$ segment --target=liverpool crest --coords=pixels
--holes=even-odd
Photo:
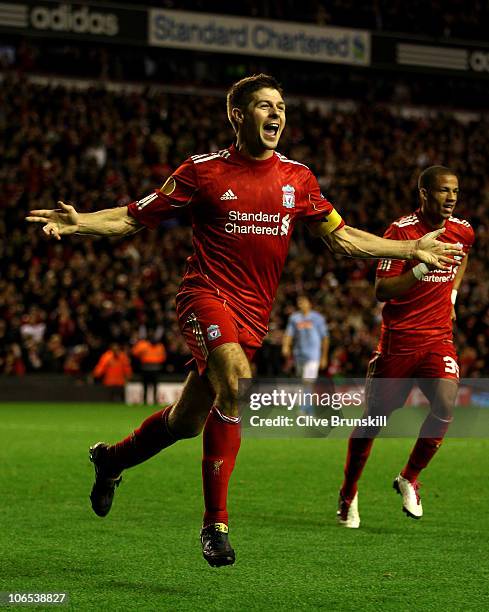
[[[207,329],[207,334],[208,340],[214,340],[220,337],[221,333],[220,329],[218,325],[210,325]]]
[[[295,188],[290,185],[286,185],[282,187],[283,197],[283,207],[290,209],[295,207]]]

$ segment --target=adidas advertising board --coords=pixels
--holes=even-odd
[[[480,45],[470,40],[452,42],[446,41],[440,42],[435,39],[426,39],[426,41],[417,41],[401,35],[397,37],[380,33],[372,34],[373,66],[397,66],[397,70],[405,68],[410,71],[415,67],[417,72],[448,73],[458,74],[472,73],[472,77],[489,78],[489,47]]]
[[[147,38],[147,11],[143,9],[131,9],[122,7],[106,6],[99,4],[75,4],[64,2],[31,1],[22,3],[0,2],[0,29],[5,30],[13,29],[22,30],[26,34],[45,35],[89,40],[94,39],[117,42],[140,43],[145,43]]]

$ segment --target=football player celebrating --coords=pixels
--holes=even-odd
[[[385,303],[382,313],[382,326],[380,342],[369,364],[367,375],[365,416],[386,416],[404,404],[416,378],[421,389],[429,401],[431,409],[422,426],[417,440],[406,465],[394,481],[394,489],[402,495],[404,513],[418,520],[423,514],[417,478],[436,453],[450,424],[458,388],[459,367],[452,339],[452,322],[455,318],[454,307],[458,289],[466,269],[468,256],[446,269],[420,262],[385,259],[377,264],[376,297]],[[384,236],[396,240],[417,239],[433,229],[445,229],[442,240],[462,244],[466,255],[474,242],[474,231],[467,221],[452,216],[458,197],[459,187],[457,175],[449,169],[441,166],[432,166],[422,172],[418,179],[419,209],[391,224]],[[357,484],[369,456],[375,436],[380,432],[378,427],[358,427],[352,433],[349,441],[344,480],[340,493],[338,515],[339,522],[346,527],[356,528],[360,525]]]
[[[295,223],[307,221],[315,234],[324,238],[335,252],[362,258],[387,257],[421,261],[436,268],[446,269],[461,250],[458,246],[436,240],[443,230],[437,230],[420,239],[403,241],[384,239],[347,226],[328,200],[323,197],[315,177],[305,165],[288,159],[275,151],[286,123],[286,109],[281,88],[274,78],[261,74],[243,79],[232,86],[227,96],[227,112],[236,136],[235,144],[224,150],[190,157],[169,177],[161,188],[128,206],[90,213],[78,213],[73,206],[60,202],[58,210],[33,210],[26,220],[44,224],[43,231],[56,239],[72,233],[114,236],[129,235],[145,227],[156,228],[163,220],[184,208],[191,209],[194,253],[189,259],[176,299],[179,326],[195,360],[195,371],[188,376],[181,396],[177,402],[150,416],[128,437],[113,445],[99,443],[91,448],[91,459],[95,467],[95,481],[91,494],[92,509],[101,517],[108,513],[122,471],[144,461],[180,439],[198,435],[203,430],[203,455],[202,470],[205,508],[201,537],[204,558],[213,566],[233,564],[236,557],[228,538],[227,491],[241,439],[238,409],[238,380],[251,377],[250,361],[266,335],[269,316]]]

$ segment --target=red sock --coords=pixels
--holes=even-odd
[[[231,418],[221,414],[215,405],[207,418],[203,433],[203,452],[202,471],[205,506],[205,510],[203,522],[204,527],[217,522],[228,524],[227,499],[228,485],[240,446],[241,438],[241,425],[238,418]]]
[[[443,420],[430,413],[423,423],[416,443],[410,455],[408,462],[401,472],[401,476],[412,482],[416,480],[421,470],[425,468],[436,453],[441,445],[450,424],[452,420]]]
[[[348,500],[352,500],[358,489],[357,484],[369,456],[375,438],[361,438],[353,437],[354,431],[349,440],[348,447],[347,457],[344,470],[344,480],[341,489],[341,495]]]
[[[118,475],[123,470],[129,468],[145,461],[155,455],[163,449],[174,443],[176,439],[169,430],[168,425],[168,415],[172,406],[169,406],[153,414],[144,421],[139,428],[130,435],[121,441],[109,447],[108,452],[108,459],[111,471]]]

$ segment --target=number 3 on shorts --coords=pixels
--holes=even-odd
[[[458,379],[459,375],[459,367],[456,361],[453,357],[447,356],[443,356],[443,360],[445,363],[445,371],[446,373],[455,374]]]

